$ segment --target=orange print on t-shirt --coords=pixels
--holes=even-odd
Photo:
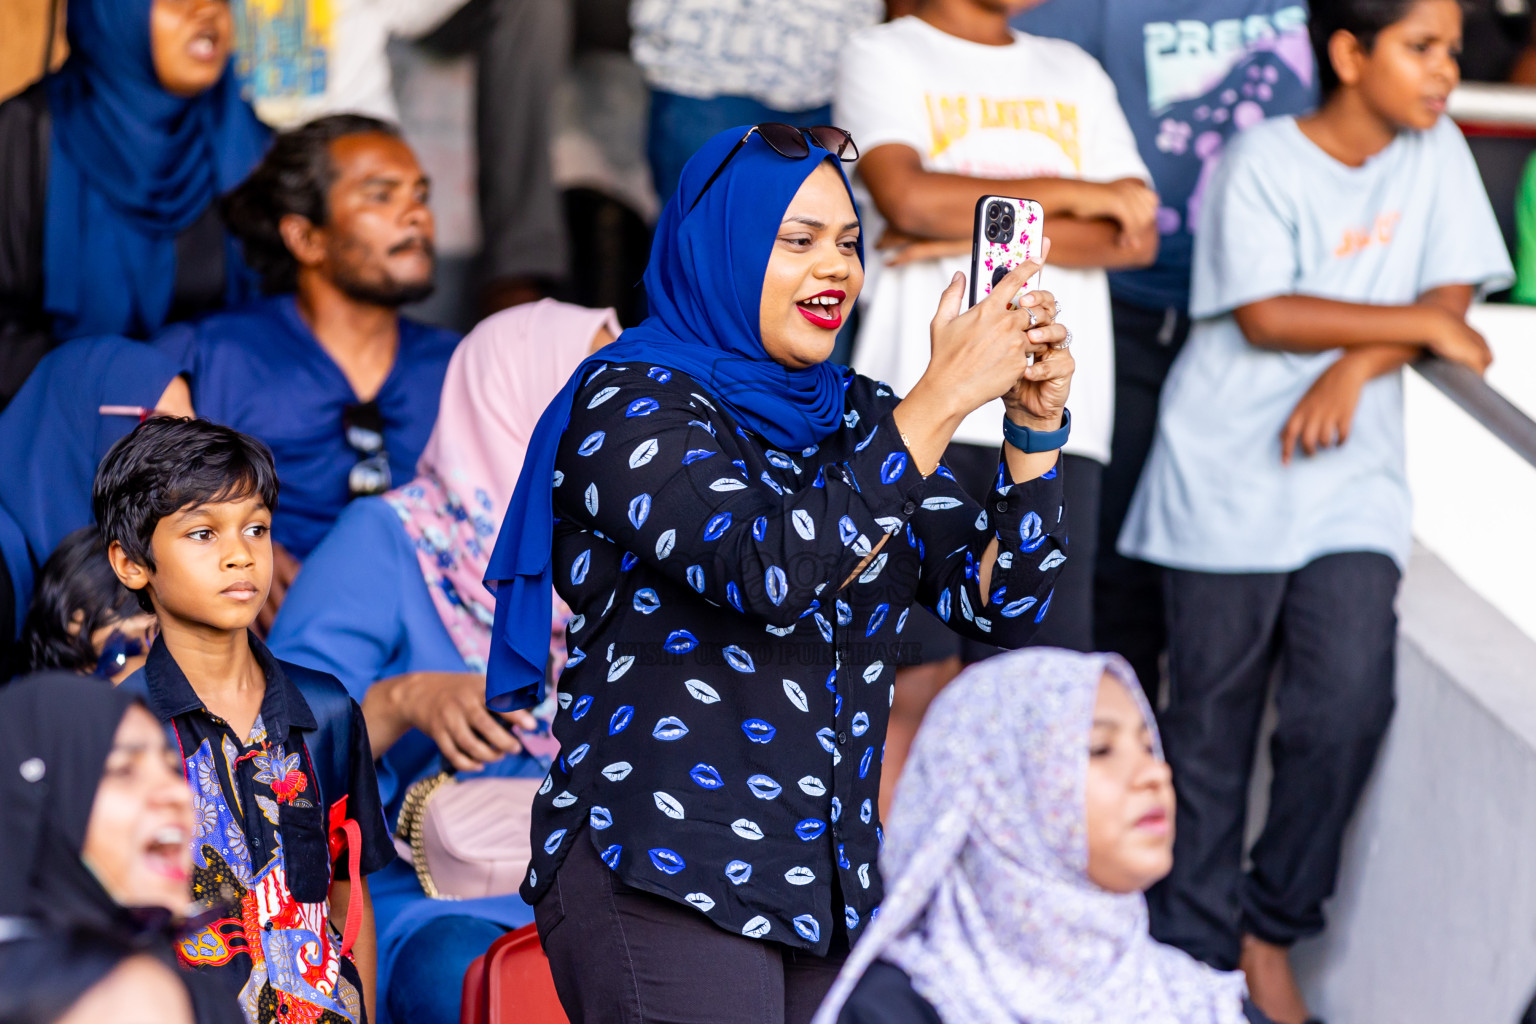
[[[1076,103],[1058,99],[1036,98],[999,98],[963,95],[937,95],[925,94],[931,138],[929,157],[936,157],[973,131],[999,129],[1018,132],[1029,131],[1043,135],[1055,142],[1076,170],[1081,174],[1082,164],[1078,109]]]
[[[1400,216],[1396,211],[1378,216],[1372,226],[1365,228],[1350,228],[1346,229],[1340,242],[1333,252],[1336,258],[1349,258],[1374,245],[1386,246],[1392,242]]]

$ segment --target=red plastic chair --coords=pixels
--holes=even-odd
[[[535,925],[530,924],[505,935],[492,944],[485,955],[474,962],[466,973],[462,991],[461,1024],[569,1024],[559,1000]]]

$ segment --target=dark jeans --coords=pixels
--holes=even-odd
[[[560,1000],[572,1024],[639,1024],[646,1021],[673,1024],[807,1024],[834,981],[848,952],[847,932],[839,926],[827,958],[719,929],[692,907],[626,885],[602,862],[585,833],[576,838],[551,887],[535,907],[536,922]]]
[[[397,1024],[456,1024],[460,1020],[463,978],[470,964],[507,931],[495,922],[465,915],[439,917],[424,925],[405,942],[395,959],[385,997],[391,1018]]]
[[[478,195],[483,233],[483,261],[487,279],[512,278],[563,279],[569,271],[569,242],[563,208],[552,179],[550,148],[554,130],[555,92],[564,79],[576,46],[625,49],[628,0],[470,0],[424,42],[430,49],[476,54],[476,139],[478,159]]]
[[[749,97],[721,96],[710,99],[697,99],[657,90],[652,93],[649,130],[648,153],[657,195],[664,204],[676,190],[683,167],[691,156],[711,137],[728,128],[768,122],[779,122],[806,127],[831,123],[831,107],[827,106],[796,112],[777,110]]]
[[[1396,563],[1383,554],[1358,552],[1324,556],[1291,573],[1225,574],[1169,570],[1166,579],[1169,643],[1169,703],[1158,719],[1178,798],[1173,871],[1148,894],[1153,935],[1223,970],[1236,967],[1243,933],[1284,946],[1323,929],[1322,904],[1334,891],[1344,830],[1359,799],[1394,707],[1396,620],[1393,604],[1400,576]],[[1242,866],[1248,790],[1267,689],[1278,665],[1277,724],[1269,747],[1273,769],[1266,826],[1250,853],[1252,868],[1245,876]]]
[[[1184,311],[1176,309],[1148,309],[1113,300],[1115,356],[1115,418],[1111,446],[1111,461],[1103,472],[1093,601],[1094,649],[1120,652],[1132,665],[1155,707],[1160,674],[1157,663],[1166,643],[1162,598],[1161,568],[1121,556],[1115,551],[1118,536],[1152,443],[1157,420],[1161,389],[1174,359],[1188,335],[1189,321]]]
[[[1101,478],[1106,469],[1098,462],[1082,456],[1064,455],[1061,460],[1068,532],[1067,558],[1050,598],[1050,608],[1029,646],[1058,647],[1085,652],[1094,650],[1093,572],[1099,549],[1098,527]],[[1000,653],[1003,649],[958,635],[924,607],[913,605],[902,637],[901,664],[908,665],[935,663],[958,654],[966,665]],[[973,498],[984,500],[995,482],[999,456],[997,448],[955,441],[947,447],[944,459],[958,481]]]

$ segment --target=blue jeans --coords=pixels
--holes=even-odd
[[[652,95],[649,125],[648,155],[658,196],[664,204],[677,189],[683,167],[691,156],[712,136],[729,128],[773,121],[805,127],[830,123],[831,105],[798,112],[777,110],[749,97],[723,96],[702,100],[656,90]]]
[[[391,1019],[400,1024],[457,1024],[460,1016],[463,977],[471,963],[485,952],[494,941],[506,933],[506,929],[493,922],[464,915],[453,915],[433,919],[407,940],[396,958],[385,996]]]

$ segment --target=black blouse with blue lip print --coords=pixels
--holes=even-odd
[[[689,905],[732,932],[825,953],[839,918],[854,938],[880,902],[878,802],[881,760],[901,634],[914,599],[969,636],[1008,647],[1024,644],[1044,616],[1066,547],[1060,474],[995,489],[982,508],[942,469],[924,479],[915,468],[890,415],[898,400],[888,387],[856,375],[847,382],[843,425],[814,448],[785,453],[743,428],[691,378],[661,366],[597,366],[579,388],[555,459],[555,588],[574,611],[554,730],[563,750],[533,805],[533,859],[521,894],[531,903],[543,895],[573,841],[591,842],[623,882]],[[992,538],[1001,542],[985,604],[977,569]]]

